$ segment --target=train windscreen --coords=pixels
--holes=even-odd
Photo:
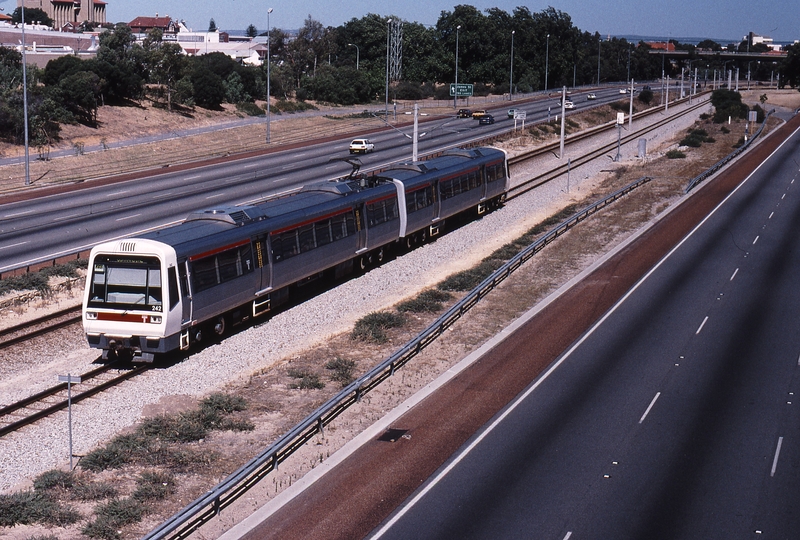
[[[162,285],[160,261],[155,257],[118,256],[113,255],[100,255],[95,258],[92,268],[91,288],[87,307],[126,309],[144,309],[150,311],[162,311]]]

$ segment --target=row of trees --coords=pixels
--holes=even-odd
[[[449,83],[455,80],[456,43],[458,39],[458,81],[475,84],[476,93],[507,93],[511,82],[515,93],[610,81],[653,80],[664,74],[675,77],[683,66],[665,61],[663,56],[651,54],[648,45],[581,31],[573,25],[570,16],[551,7],[536,13],[522,6],[509,13],[495,7],[482,12],[472,6],[458,5],[451,11],[443,11],[434,27],[406,21],[403,26],[402,79],[391,83],[390,98],[417,99],[433,96],[449,98]],[[30,69],[28,80],[31,137],[34,145],[45,145],[58,136],[58,123],[75,121],[93,125],[99,105],[132,102],[148,98],[167,108],[200,106],[213,109],[225,101],[235,103],[266,99],[266,67],[244,67],[220,53],[188,57],[177,44],[163,41],[160,30],[154,30],[140,43],[126,25],[119,25],[101,35],[97,57],[89,61],[70,56],[51,61],[44,70]],[[279,29],[270,30],[271,94],[279,98],[312,99],[347,105],[384,99],[389,18],[370,14],[337,27],[326,27],[309,16],[295,37]],[[21,55],[16,50],[0,49],[0,137],[19,142],[23,132],[21,100]],[[783,82],[800,85],[800,45],[794,45],[781,69]],[[675,44],[687,50],[689,65],[723,69],[723,61],[698,57],[694,46]],[[769,76],[775,65],[757,66],[754,77]],[[697,47],[722,51],[721,45],[706,41]],[[727,48],[759,50],[745,41]],[[259,31],[251,24],[247,34],[256,35]]]

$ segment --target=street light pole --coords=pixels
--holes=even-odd
[[[25,161],[25,186],[30,185],[29,150],[29,137],[28,118],[27,95],[26,53],[25,32],[24,0],[20,5],[21,12],[22,34],[22,60],[23,82],[23,98],[24,120],[24,139]]]
[[[456,26],[456,43],[455,66],[455,80],[454,103],[454,108],[457,108],[458,88],[458,52],[459,36],[459,32],[461,25]]]
[[[601,36],[598,40],[598,57],[597,78],[597,84],[599,87],[600,83],[600,61],[601,43],[602,39]]]
[[[515,31],[512,30],[511,35],[511,46],[510,69],[509,94],[509,101],[513,101],[513,69],[514,47],[514,37]]]
[[[548,86],[549,61],[549,39],[550,35],[548,34],[547,33],[546,40],[546,61],[545,78],[545,82],[544,89],[546,93]]]
[[[359,69],[359,64],[360,50],[358,46],[354,44],[350,43],[348,43],[348,46],[354,46],[357,50],[357,72]]]
[[[385,95],[385,117],[388,122],[388,95],[389,73],[389,50],[390,26],[392,22],[392,19],[387,19],[387,35],[386,58],[386,72]]]
[[[271,113],[270,102],[271,98],[270,93],[271,90],[270,85],[270,76],[271,54],[270,48],[271,44],[270,24],[270,15],[274,8],[269,8],[267,12],[268,29],[267,32],[268,36],[267,65],[267,144],[271,144],[271,134],[270,129]]]

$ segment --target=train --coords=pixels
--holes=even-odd
[[[324,277],[338,279],[381,262],[392,248],[410,249],[440,234],[446,220],[469,211],[481,214],[503,205],[510,186],[507,154],[494,146],[466,149],[454,148],[426,161],[400,163],[376,174],[359,173],[359,161],[349,158],[353,171],[341,178],[310,183],[290,193],[250,205],[216,207],[194,212],[180,223],[134,237],[100,243],[91,250],[82,305],[83,329],[90,348],[102,349],[103,360],[125,359],[140,362],[153,362],[157,355],[186,350],[206,340],[222,338],[235,324],[264,315],[290,300],[300,287]]]

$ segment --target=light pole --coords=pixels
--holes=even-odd
[[[455,66],[455,78],[454,101],[454,108],[457,108],[458,88],[458,50],[459,36],[459,32],[461,25],[456,26],[456,43]]]
[[[549,39],[550,35],[548,34],[547,33],[546,40],[546,59],[545,80],[545,84],[544,88],[545,92],[547,91],[548,87],[548,83],[549,61]]]
[[[357,66],[357,72],[359,69],[359,64],[360,50],[358,46],[354,44],[350,43],[348,43],[348,46],[352,46],[356,48],[357,50],[357,63],[356,68]]]
[[[385,94],[385,117],[388,122],[388,95],[389,73],[389,50],[390,26],[392,22],[392,19],[387,19],[387,35],[386,58],[386,71]]]
[[[26,63],[25,25],[24,8],[24,1],[20,3],[22,30],[22,59],[23,81],[23,98],[24,120],[24,135],[25,157],[25,186],[30,185],[29,150],[28,110],[27,103],[27,86]]]
[[[513,97],[513,68],[514,46],[514,37],[515,31],[512,30],[511,35],[511,46],[510,69],[510,74],[509,101],[512,101]]]
[[[270,90],[270,66],[271,62],[270,47],[270,15],[274,8],[269,8],[267,12],[268,29],[267,30],[268,37],[267,64],[267,144],[271,144],[270,122],[271,118],[270,99],[271,101]]]
[[[601,43],[602,39],[603,38],[599,37],[598,42],[598,57],[597,78],[597,84],[599,87],[600,83],[600,61]]]

